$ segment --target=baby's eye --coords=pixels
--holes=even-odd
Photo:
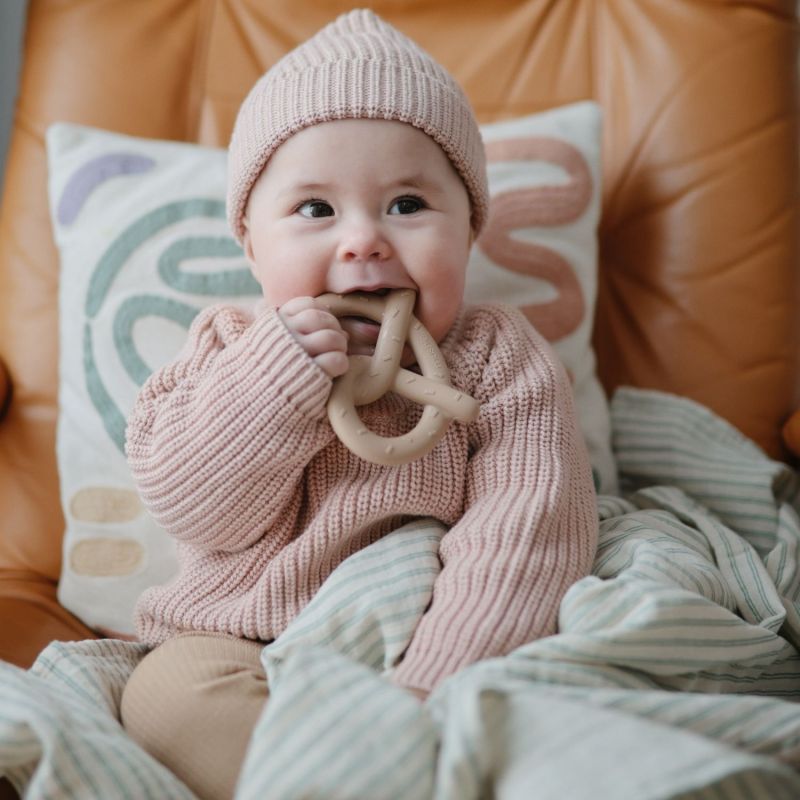
[[[308,218],[316,218],[334,216],[334,209],[327,203],[320,200],[308,200],[301,204],[296,210],[301,215]]]
[[[389,214],[398,214],[405,215],[415,213],[427,207],[425,201],[420,197],[412,195],[408,195],[396,199],[389,208]]]

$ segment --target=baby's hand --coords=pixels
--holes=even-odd
[[[277,313],[292,335],[313,359],[332,379],[347,372],[349,365],[347,354],[348,336],[342,328],[338,320],[333,314],[317,305],[313,297],[297,297],[288,301],[278,309]]]

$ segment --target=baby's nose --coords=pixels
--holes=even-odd
[[[365,221],[349,226],[343,234],[339,244],[338,253],[339,260],[345,262],[379,260],[383,260],[391,256],[391,248],[387,239],[382,233],[379,225]]]

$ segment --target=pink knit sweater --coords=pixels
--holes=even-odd
[[[127,430],[127,455],[141,495],[154,518],[178,540],[179,574],[171,583],[146,590],[137,605],[136,626],[141,640],[154,646],[181,630],[221,631],[256,640],[275,639],[305,606],[337,564],[415,516],[434,516],[450,527],[439,548],[443,568],[435,583],[433,597],[393,678],[400,684],[430,690],[447,675],[476,660],[507,653],[525,642],[555,633],[560,600],[569,586],[588,573],[595,551],[598,525],[590,466],[577,428],[570,385],[553,351],[517,310],[496,305],[464,309],[441,345],[455,384],[482,403],[479,418],[471,424],[453,423],[442,441],[424,458],[399,467],[374,466],[349,452],[334,435],[325,413],[332,382],[296,342],[273,310],[260,307],[255,318],[239,308],[215,306],[197,316],[182,354],[174,363],[153,374],[140,393]],[[422,409],[394,394],[360,410],[364,423],[381,435],[399,435],[416,423]]]

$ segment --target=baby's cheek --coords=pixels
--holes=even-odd
[[[441,303],[420,309],[420,320],[437,343],[441,341],[451,328],[456,316],[460,303],[460,299],[458,303]]]

